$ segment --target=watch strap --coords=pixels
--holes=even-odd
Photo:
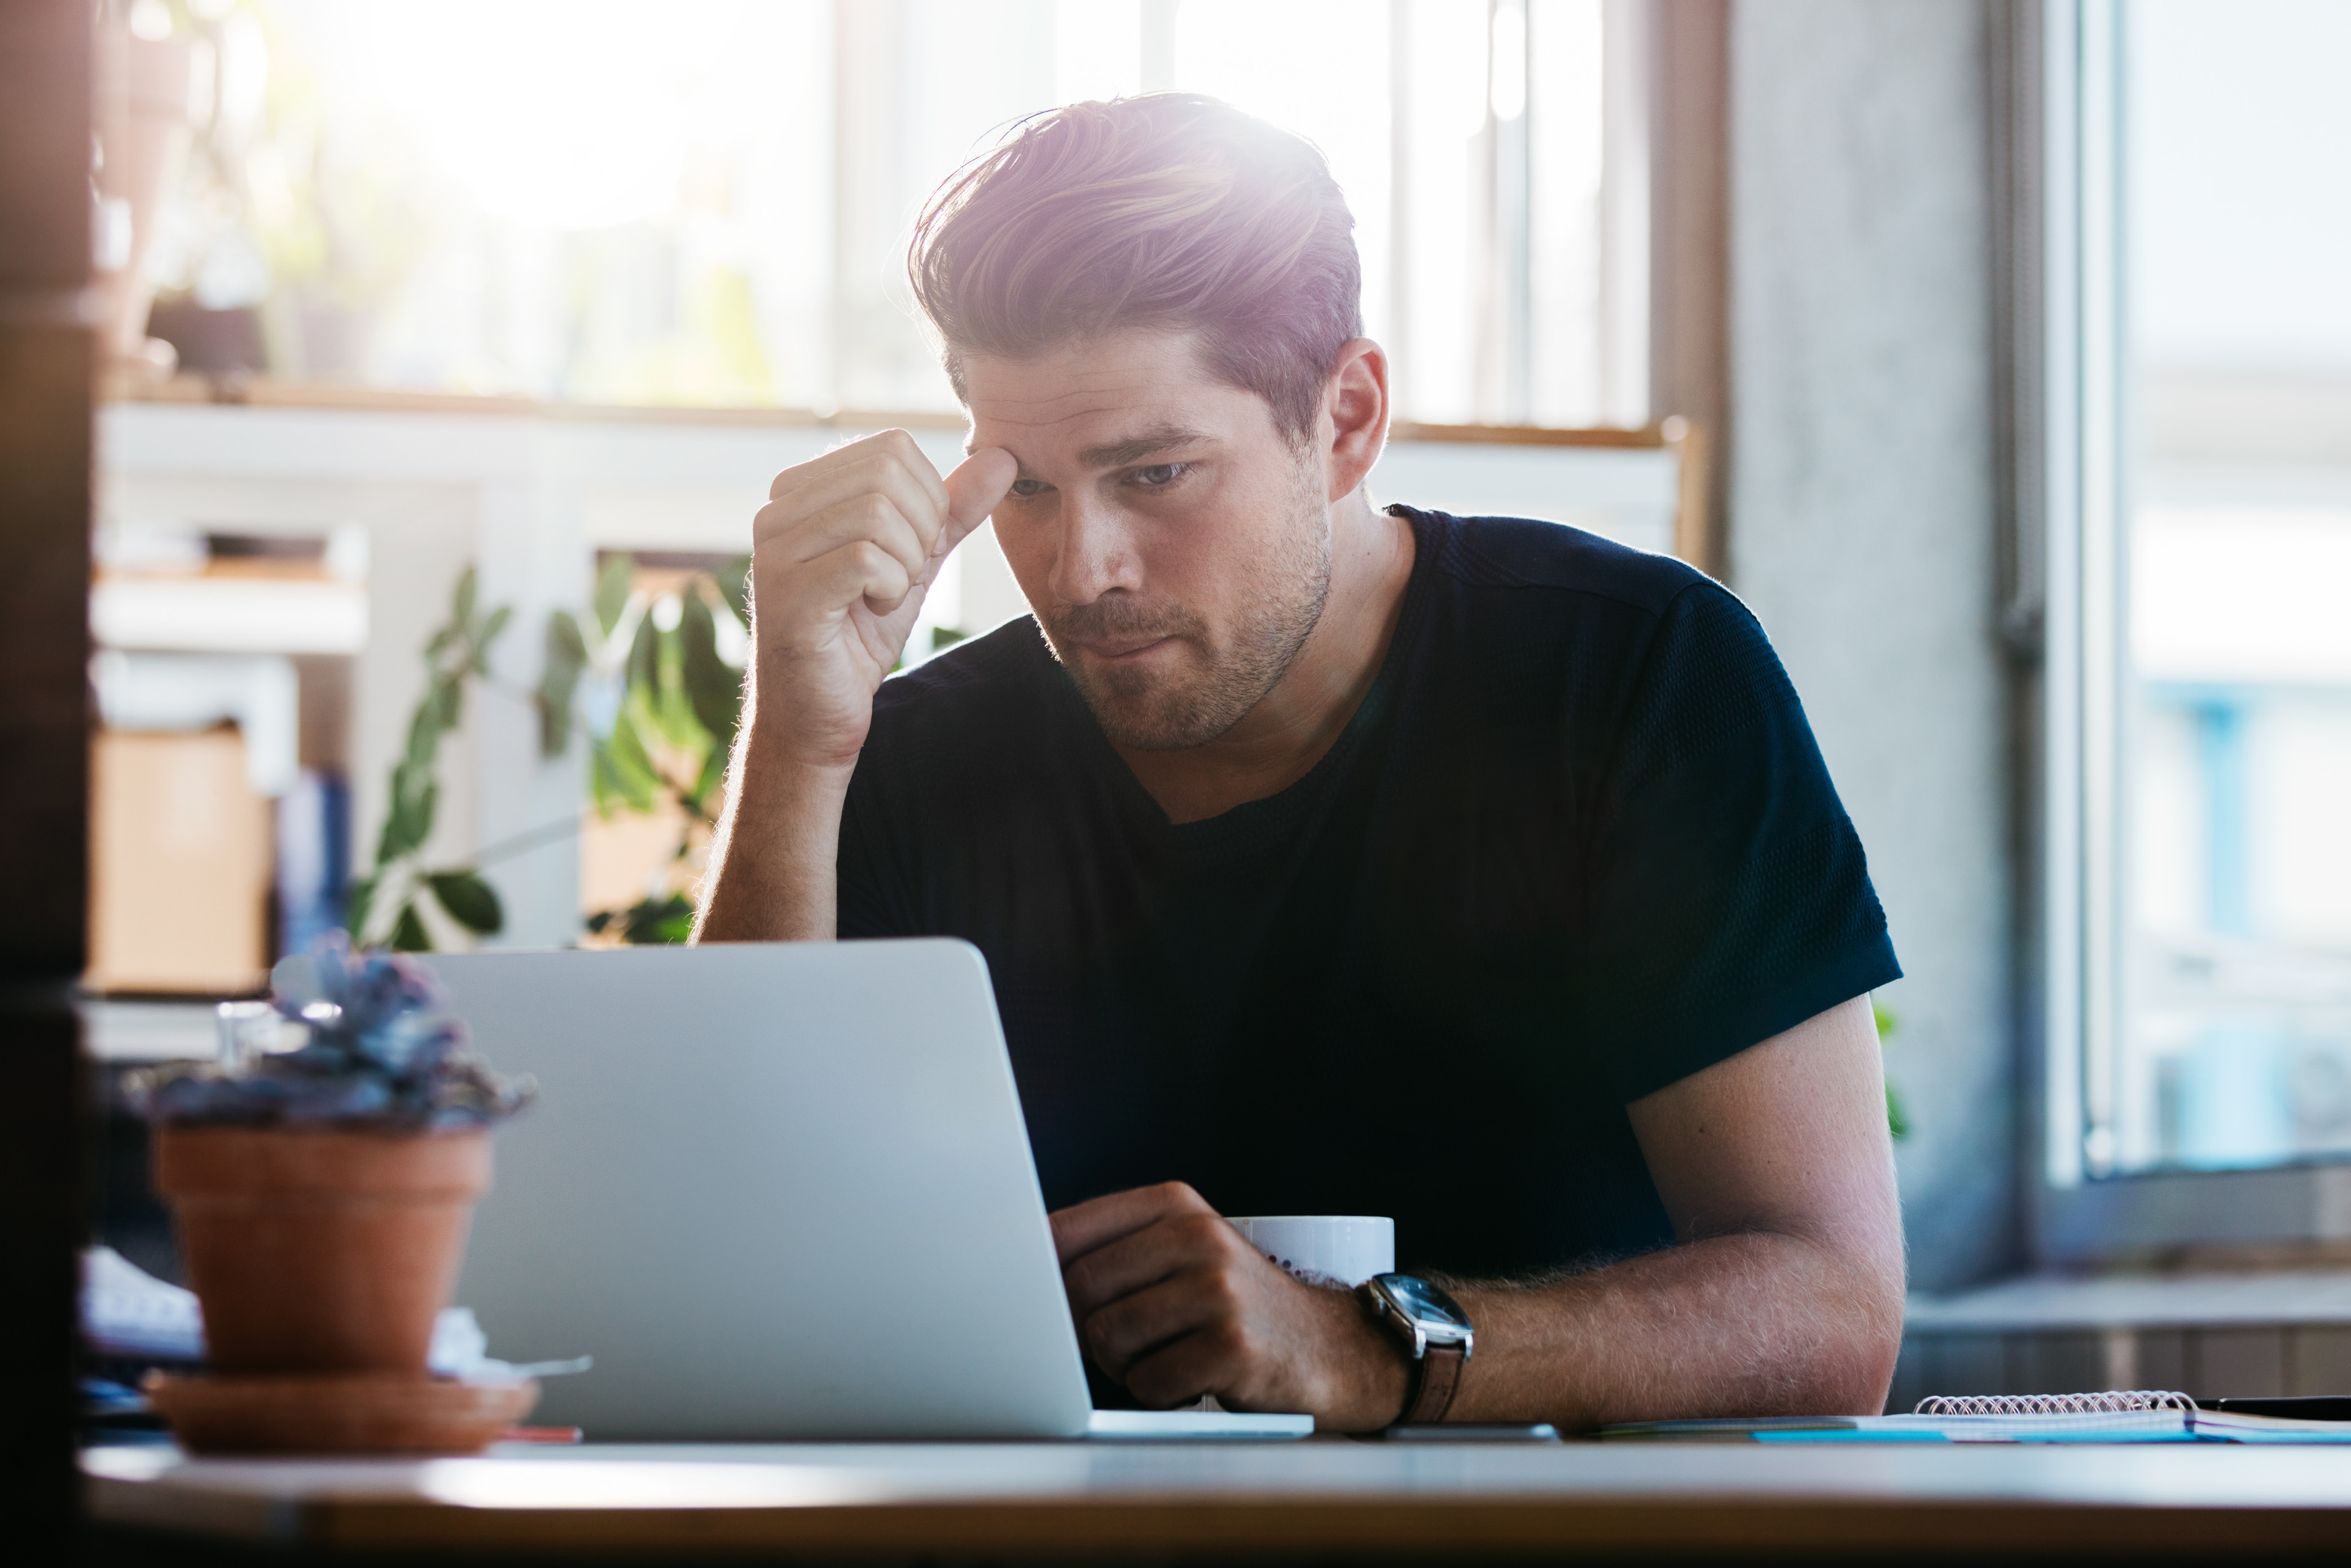
[[[1394,1337],[1404,1341],[1407,1369],[1407,1388],[1397,1425],[1426,1425],[1440,1422],[1454,1403],[1471,1349],[1468,1343],[1430,1342],[1423,1338],[1395,1306],[1381,1278],[1376,1278],[1358,1287],[1356,1293],[1374,1319]],[[1458,1314],[1458,1309],[1447,1296],[1445,1303]]]
[[[1396,1425],[1433,1425],[1443,1420],[1458,1393],[1468,1357],[1459,1344],[1429,1344],[1412,1364],[1411,1382],[1404,1412]]]

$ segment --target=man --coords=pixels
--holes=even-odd
[[[779,475],[754,526],[755,655],[701,940],[958,935],[989,963],[1082,1343],[1098,1370],[1141,1403],[1312,1412],[1326,1429],[1371,1430],[1405,1417],[1562,1424],[1717,1414],[1876,1411],[1897,1351],[1904,1274],[1869,989],[1899,975],[1857,843],[1778,662],[1743,606],[1697,571],[1557,525],[1375,508],[1365,488],[1389,423],[1388,361],[1359,331],[1357,263],[1343,201],[1311,147],[1207,99],[1159,95],[1046,114],[942,189],[917,227],[911,276],[971,420],[968,459],[943,480],[902,432],[867,438]],[[1391,1214],[1405,1267],[1451,1291],[1476,1340],[1446,1385],[1353,1295],[1296,1281],[1250,1249],[1218,1213]],[[885,683],[940,561],[987,517],[1035,613]]]

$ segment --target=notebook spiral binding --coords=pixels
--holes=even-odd
[[[2192,1398],[2176,1391],[2134,1390],[2064,1395],[2028,1395],[1952,1396],[1929,1396],[1918,1402],[1914,1413],[1922,1416],[2032,1416],[2112,1414],[2166,1409],[2193,1412],[2198,1406]]]

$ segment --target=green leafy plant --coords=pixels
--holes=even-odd
[[[1886,1084],[1886,1114],[1890,1136],[1897,1142],[1909,1136],[1910,1125],[1901,1097],[1889,1078]],[[1872,1008],[1875,1025],[1882,1051],[1886,1040],[1899,1028],[1896,1017],[1872,1000]]]
[[[403,751],[392,774],[390,805],[378,842],[373,868],[351,888],[346,921],[361,947],[387,946],[398,951],[430,951],[434,944],[419,910],[428,899],[456,925],[477,935],[492,935],[504,927],[503,911],[496,892],[470,863],[428,868],[422,852],[433,831],[438,803],[437,759],[441,742],[462,720],[465,689],[469,681],[487,675],[489,650],[510,619],[507,606],[485,611],[477,604],[475,571],[469,565],[455,586],[449,621],[434,633],[423,653],[429,674],[426,691],[413,715]]]
[[[651,813],[674,805],[684,821],[662,874],[635,904],[590,915],[587,930],[633,944],[683,943],[690,933],[695,907],[677,883],[716,824],[726,768],[740,718],[743,671],[720,654],[723,615],[738,643],[748,635],[747,554],[691,576],[673,593],[653,593],[638,587],[636,559],[618,553],[604,562],[594,589],[592,632],[565,611],[552,612],[547,629],[545,674],[537,695],[543,753],[559,756],[578,726],[590,736],[590,793],[598,814]]]

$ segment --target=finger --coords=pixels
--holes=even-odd
[[[1050,1218],[1060,1260],[1065,1266],[1073,1259],[1175,1213],[1215,1213],[1188,1184],[1176,1182],[1109,1195],[1055,1212]]]
[[[820,476],[792,488],[760,509],[752,520],[755,547],[795,531],[813,517],[874,499],[883,500],[913,528],[925,556],[934,552],[946,526],[944,507],[904,468],[879,459]]]
[[[1002,501],[1018,476],[1018,465],[1009,454],[999,448],[983,448],[969,455],[944,481],[947,499],[943,549],[951,549],[982,523]]]
[[[799,625],[843,612],[862,600],[878,614],[887,615],[912,591],[912,576],[896,558],[869,538],[847,542],[790,575],[779,620],[785,625]]]
[[[911,434],[903,429],[891,429],[857,438],[806,462],[786,467],[771,482],[771,500],[841,470],[853,470],[867,463],[884,459],[902,468],[929,491],[935,503],[944,512],[948,498],[935,465]]]
[[[890,552],[912,574],[920,574],[930,557],[920,532],[888,498],[875,492],[866,492],[795,522],[790,528],[774,534],[755,545],[755,561],[760,568],[791,570],[852,542],[870,539]]]
[[[1241,1302],[1230,1279],[1216,1269],[1196,1269],[1184,1271],[1086,1314],[1081,1330],[1086,1350],[1105,1371],[1123,1381],[1131,1366],[1176,1339],[1240,1321]]]
[[[943,514],[947,507],[948,497],[936,466],[914,435],[902,427],[878,433],[870,438],[877,448],[888,453],[910,474],[918,478]]]
[[[1186,1271],[1204,1269],[1247,1269],[1252,1258],[1244,1258],[1238,1231],[1214,1214],[1172,1216],[1075,1258],[1064,1270],[1065,1288],[1074,1309],[1084,1313]]]
[[[1148,1349],[1133,1359],[1115,1377],[1139,1403],[1148,1407],[1172,1408],[1196,1401],[1205,1395],[1216,1395],[1228,1409],[1244,1409],[1249,1403],[1238,1391],[1257,1385],[1249,1364],[1250,1349],[1238,1324],[1208,1325]]]
[[[779,518],[821,510],[870,489],[889,495],[905,515],[921,528],[927,546],[946,521],[950,497],[934,465],[904,432],[883,432],[779,473],[770,486],[770,502],[780,503]]]
[[[914,525],[885,495],[867,490],[758,539],[754,551],[758,565],[771,569],[778,565],[796,567],[859,539],[871,540],[889,551],[913,576],[921,574],[930,559],[929,547]]]

